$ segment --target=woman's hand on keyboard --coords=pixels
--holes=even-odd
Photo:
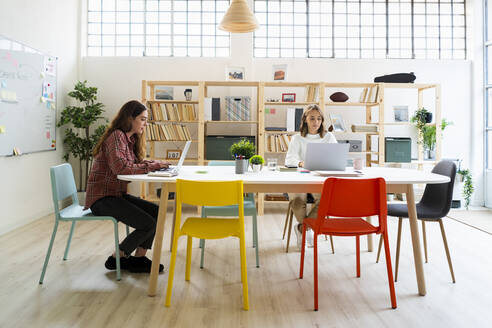
[[[170,164],[170,163],[166,161],[162,161],[158,160],[159,161],[155,161],[159,164],[159,169],[166,168],[168,168]]]

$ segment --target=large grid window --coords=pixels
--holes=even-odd
[[[92,56],[163,56],[228,57],[230,52],[230,33],[216,29],[218,24],[229,7],[229,0],[101,0],[88,0],[88,23],[87,55]]]
[[[346,58],[405,58],[428,59],[466,59],[466,39],[465,0],[255,0],[255,14],[262,27],[254,34],[254,57],[311,57]]]

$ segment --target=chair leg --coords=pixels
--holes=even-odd
[[[175,268],[178,245],[178,240],[179,236],[176,232],[173,237],[172,251],[171,256],[169,271],[167,288],[166,293],[165,307],[169,307],[171,303],[172,290],[173,284],[174,272]]]
[[[185,279],[186,281],[190,281],[191,262],[192,252],[192,238],[193,237],[189,236],[187,238],[187,249],[186,266]]]
[[[300,271],[299,278],[302,279],[303,277],[304,258],[305,252],[305,243],[306,227],[304,223],[303,226],[301,246],[301,252],[300,267]]]
[[[246,254],[245,243],[244,228],[242,228],[240,234],[240,249],[241,271],[241,277],[243,288],[243,306],[244,310],[249,310],[248,284],[247,279],[247,275]]]
[[[401,236],[403,220],[400,216],[398,224],[397,244],[396,254],[395,265],[395,283],[397,280],[399,267],[399,263],[401,244]]]
[[[257,220],[257,216],[255,212],[253,215],[253,237],[255,249],[256,261],[256,267],[258,268],[260,267],[259,260],[259,252],[258,237]]]
[[[286,253],[288,253],[289,248],[290,240],[292,229],[293,213],[294,215],[293,211],[290,211],[289,221],[288,234],[287,240]],[[297,228],[296,226],[295,228]]]
[[[69,235],[66,246],[63,259],[64,261],[67,260],[68,256],[68,254],[72,238],[76,222],[77,221],[72,221],[72,223]]]
[[[291,209],[291,204],[289,200],[288,208],[284,224],[284,226],[282,240],[284,240],[286,231],[287,230],[288,220]]]
[[[439,222],[441,230],[442,238],[443,236],[443,241],[445,248],[446,254],[453,283],[455,283],[455,277],[451,259],[447,241],[443,224],[442,219],[440,219]]]
[[[425,221],[422,221],[422,227],[423,241],[424,249],[425,259],[425,263],[428,263],[428,258],[427,245],[426,230],[425,225]]]
[[[385,256],[387,268],[388,280],[390,292],[391,305],[393,309],[397,308],[397,306],[393,277],[391,263],[391,259],[389,245],[388,239],[387,228],[386,230],[383,234],[385,251]]]
[[[203,269],[204,265],[204,253],[205,245],[205,241],[204,239],[200,239],[201,251],[200,268],[201,269]]]
[[[334,253],[334,248],[333,237],[330,235],[329,239],[330,237],[330,241],[332,252],[333,255]],[[326,238],[326,235],[325,236]]]
[[[318,311],[318,255],[318,244],[318,236],[315,232],[314,235],[314,248],[313,252],[314,262],[314,269],[313,267],[314,275],[314,311]],[[305,246],[305,238],[303,237],[303,249]],[[306,226],[304,226],[303,236],[304,236],[306,230]]]
[[[380,262],[379,261],[381,250],[382,249],[383,237],[381,234],[380,236],[378,249],[376,263]]]
[[[42,271],[39,282],[39,284],[42,284],[44,279],[44,277],[49,260],[52,248],[55,238],[58,226],[58,220],[55,219],[55,222],[52,234],[49,245],[46,255]]]
[[[126,225],[126,236],[128,236],[130,234],[129,227],[130,226]]]
[[[119,282],[121,279],[121,274],[120,259],[119,242],[118,223],[116,220],[113,220],[114,227],[115,243],[116,266],[117,277],[116,278]]]
[[[356,236],[356,273],[357,277],[360,277],[360,237],[358,236]]]

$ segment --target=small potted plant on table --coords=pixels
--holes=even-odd
[[[262,165],[264,164],[264,160],[262,156],[260,155],[255,155],[250,158],[250,162],[252,165],[253,172],[257,172],[261,171]]]
[[[242,174],[246,172],[248,168],[248,161],[255,153],[255,148],[254,144],[249,141],[245,139],[243,139],[238,142],[233,144],[230,148],[230,152],[235,160],[235,174]]]

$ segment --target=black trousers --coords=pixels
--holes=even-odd
[[[152,203],[125,193],[122,197],[108,196],[102,198],[98,200],[91,206],[91,210],[94,215],[101,216],[112,216],[117,220],[135,229],[120,243],[119,247],[128,257],[137,247],[141,247],[145,249],[150,249],[153,243],[158,215],[158,206]]]

